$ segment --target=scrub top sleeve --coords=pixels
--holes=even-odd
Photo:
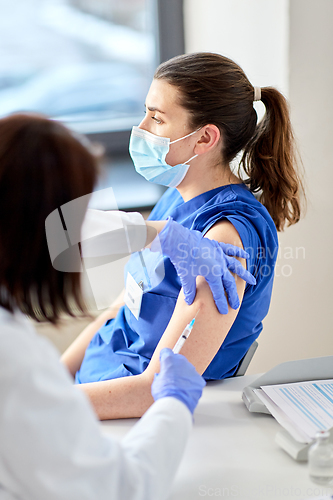
[[[247,270],[251,271],[256,268],[257,253],[260,246],[260,239],[258,234],[256,230],[249,220],[245,217],[241,215],[223,215],[208,226],[203,233],[204,234],[217,222],[224,220],[228,220],[235,228],[241,238],[244,250],[248,252],[249,256],[247,260]]]

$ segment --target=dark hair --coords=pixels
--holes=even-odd
[[[74,316],[75,311],[85,312],[86,308],[82,298],[80,284],[80,273],[62,273],[53,268],[49,254],[45,231],[45,220],[50,213],[65,203],[92,192],[97,174],[97,159],[66,127],[41,115],[27,114],[15,114],[0,120],[0,305],[10,311],[18,308],[24,313],[39,321],[46,320],[55,324],[63,312]]]
[[[207,124],[214,124],[220,129],[223,139],[222,162],[228,164],[242,151],[238,174],[241,178],[243,169],[248,178],[244,180],[252,192],[259,193],[258,198],[267,208],[278,230],[283,230],[286,222],[290,225],[298,222],[301,214],[301,197],[304,191],[296,155],[294,138],[289,116],[288,106],[285,98],[277,89],[270,87],[261,88],[261,101],[265,104],[266,112],[264,117],[257,125],[257,114],[253,106],[254,89],[242,69],[233,61],[218,54],[210,53],[195,53],[175,57],[161,64],[157,69],[154,76],[155,79],[163,79],[180,90],[180,104],[190,112],[190,126],[196,129]]]

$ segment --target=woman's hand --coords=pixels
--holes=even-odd
[[[204,276],[210,287],[217,308],[221,314],[228,314],[228,303],[224,292],[227,293],[229,304],[234,310],[240,306],[235,280],[230,271],[236,274],[249,284],[254,285],[257,281],[241,264],[235,257],[248,258],[249,254],[239,247],[206,238],[198,231],[190,230],[175,222],[170,218],[164,228],[159,235],[160,244],[164,255],[168,256],[175,267],[180,279],[187,304],[192,304],[196,294],[196,276]],[[153,242],[151,247],[153,251],[157,249],[157,244]]]
[[[174,397],[184,403],[193,414],[195,408],[202,394],[202,391],[206,383],[202,376],[200,376],[193,365],[182,355],[173,353],[171,349],[165,348],[160,351],[160,373],[155,375],[151,390],[152,395],[155,401],[164,397]]]

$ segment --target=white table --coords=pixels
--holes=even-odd
[[[170,500],[192,500],[204,498],[218,498],[244,500],[256,500],[285,499],[300,500],[332,494],[333,491],[325,487],[312,483],[308,477],[307,464],[296,462],[275,443],[275,435],[280,425],[269,415],[249,413],[241,399],[242,389],[259,376],[252,375],[215,382],[210,382],[205,389],[194,416],[194,427],[181,464],[174,483]],[[101,422],[104,431],[118,438],[122,438],[134,424],[136,419]]]

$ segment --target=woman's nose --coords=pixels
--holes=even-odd
[[[148,122],[147,116],[146,114],[140,123],[139,123],[138,127],[144,130],[149,131],[148,128],[147,124]]]

